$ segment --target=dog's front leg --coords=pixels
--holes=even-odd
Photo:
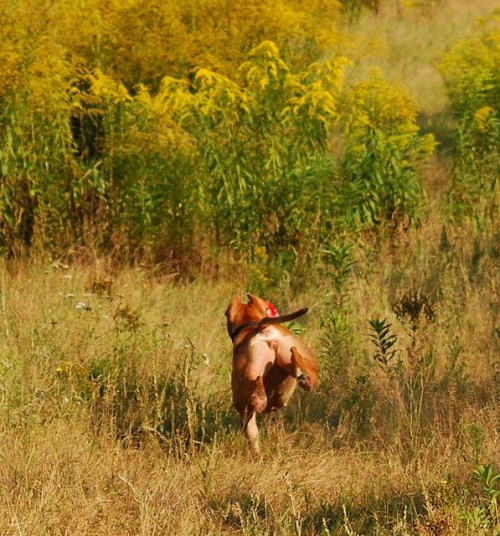
[[[252,455],[259,455],[260,449],[258,434],[259,433],[256,419],[257,413],[263,412],[267,405],[267,397],[266,395],[262,376],[258,376],[253,382],[253,386],[249,401],[242,415],[242,424],[243,432],[248,442]]]
[[[257,457],[260,453],[260,447],[258,433],[258,429],[256,419],[256,412],[251,410],[250,411],[250,415],[244,417],[243,422],[243,432],[248,442],[250,449],[251,453]]]

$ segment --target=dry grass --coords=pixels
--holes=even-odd
[[[149,278],[147,270],[123,270],[108,276],[102,266],[1,266],[0,452],[0,533],[8,535],[89,534],[413,534],[491,534],[493,520],[486,513],[487,500],[471,473],[481,463],[498,463],[498,373],[495,341],[494,260],[488,252],[492,237],[484,236],[479,247],[450,228],[448,250],[439,241],[440,226],[429,221],[409,249],[372,251],[360,248],[351,281],[345,317],[351,334],[334,348],[322,342],[329,280],[314,277],[314,290],[273,297],[283,310],[308,303],[313,308],[305,323],[305,338],[322,355],[322,384],[316,394],[300,393],[284,415],[263,421],[263,456],[251,461],[229,402],[230,344],[225,331],[223,312],[233,290],[226,282],[179,284],[168,278]],[[368,334],[370,318],[387,316],[392,321],[405,371],[401,378],[392,377],[374,365]],[[394,313],[394,300],[414,288],[435,297],[435,319],[420,324],[414,334]],[[419,377],[424,399],[418,412],[408,402],[418,391],[409,384]],[[423,355],[432,355],[432,366],[419,364]]]

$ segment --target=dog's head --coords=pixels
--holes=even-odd
[[[227,329],[230,336],[237,327],[246,322],[259,321],[263,318],[268,317],[276,317],[280,315],[274,305],[267,301],[249,293],[247,293],[248,303],[243,303],[239,295],[234,296],[228,306],[225,313],[227,320]]]

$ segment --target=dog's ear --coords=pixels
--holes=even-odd
[[[227,308],[225,312],[225,317],[226,315],[227,319],[231,321],[235,317],[236,313],[241,305],[242,303],[241,298],[237,293],[232,299]]]
[[[280,316],[275,306],[270,302],[264,299],[249,293],[247,295],[250,304],[262,309],[265,314],[270,317],[275,317]]]
[[[249,304],[257,308],[257,310],[261,312],[262,314],[266,316],[267,315],[268,307],[266,301],[261,298],[250,293],[247,293],[248,301],[249,299]]]

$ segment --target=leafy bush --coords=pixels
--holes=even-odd
[[[499,164],[500,124],[498,105],[500,101],[500,83],[498,75],[500,64],[499,33],[495,23],[498,17],[493,15],[474,35],[456,44],[441,61],[440,68],[445,80],[448,93],[457,121],[456,139],[457,159],[453,180],[453,186],[449,200],[452,214],[459,219],[470,218],[479,222],[486,218],[493,219],[495,215],[495,204]]]
[[[364,225],[376,225],[388,223],[394,226],[420,222],[423,215],[424,195],[419,176],[419,165],[433,152],[435,144],[432,134],[420,135],[416,120],[418,109],[416,102],[404,87],[390,84],[375,70],[367,80],[353,85],[343,98],[341,120],[343,128],[344,155],[341,163],[342,171],[341,191],[346,198],[345,204],[351,206],[353,210],[350,217],[353,223]]]
[[[336,114],[336,95],[341,88],[344,59],[312,65],[302,72],[294,72],[282,59],[274,42],[264,42],[250,52],[248,60],[239,67],[243,74],[243,82],[240,87],[221,77],[212,77],[207,80],[208,73],[197,73],[201,86],[197,97],[202,103],[198,108],[202,114],[199,135],[203,137],[205,146],[204,157],[210,182],[204,193],[212,208],[211,218],[219,245],[229,244],[244,252],[257,243],[274,253],[282,247],[296,246],[308,235],[322,232],[315,223],[324,208],[327,214],[332,192],[327,173],[333,171],[326,151],[327,137],[327,126]]]
[[[11,3],[0,8],[6,39],[2,52],[0,101],[4,111],[0,119],[0,249],[14,256],[34,246],[51,249],[55,254],[80,245],[97,252],[112,252],[124,259],[143,257],[197,266],[202,252],[217,256],[223,248],[237,251],[237,256],[252,263],[258,251],[287,270],[305,252],[330,241],[352,212],[357,223],[372,224],[380,218],[397,219],[408,213],[415,221],[422,195],[415,172],[415,161],[429,149],[416,133],[414,104],[402,92],[377,78],[353,88],[342,103],[346,150],[342,166],[346,181],[337,181],[338,168],[330,150],[331,131],[339,118],[344,69],[350,61],[340,53],[351,38],[330,26],[339,20],[341,5],[336,1],[303,3],[284,1],[270,5],[263,1],[227,10],[226,3],[217,0],[197,6],[132,2],[124,6],[87,3],[93,8],[82,17],[82,7],[58,0],[45,11],[37,1],[24,10]],[[396,97],[399,104],[391,119],[377,113]],[[231,23],[213,31],[213,18]],[[373,128],[365,128],[368,117]]]
[[[272,6],[262,0],[249,6],[237,5],[230,14],[219,0],[198,6],[130,2],[125,6],[88,3],[95,9],[82,19],[81,7],[59,0],[52,3],[48,15],[37,2],[25,12],[10,5],[0,7],[7,37],[1,71],[5,81],[0,91],[0,103],[5,111],[0,118],[0,250],[14,256],[34,246],[51,250],[55,254],[79,245],[127,259],[146,258],[197,267],[203,257],[217,257],[223,249],[235,252],[237,257],[251,263],[260,257],[288,271],[303,256],[334,240],[339,230],[389,223],[398,226],[420,221],[424,195],[419,181],[418,164],[433,151],[433,138],[420,136],[415,123],[417,107],[407,92],[375,75],[343,93],[343,73],[350,60],[340,53],[351,38],[330,28],[341,12],[338,1],[304,3],[284,1]],[[330,149],[333,127],[342,125],[345,153],[341,163],[336,162]],[[230,30],[208,28],[215,15],[231,20]],[[183,46],[172,46],[177,38]]]

